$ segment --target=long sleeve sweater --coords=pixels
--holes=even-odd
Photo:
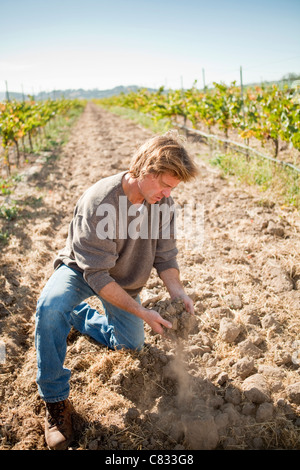
[[[177,251],[174,233],[174,210],[163,212],[169,216],[162,216],[161,208],[171,209],[175,204],[171,197],[163,198],[157,203],[152,205],[146,202],[139,208],[131,203],[125,194],[122,185],[122,178],[126,171],[98,181],[85,192],[77,202],[71,222],[65,247],[59,252],[54,262],[54,269],[62,263],[83,273],[83,277],[97,295],[105,285],[113,281],[117,282],[128,294],[134,297],[140,292],[147,281],[154,266],[158,274],[167,269],[172,268],[179,269],[176,259]]]

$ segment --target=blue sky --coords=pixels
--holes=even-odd
[[[173,88],[190,87],[196,79],[202,87],[202,69],[204,69],[206,84],[216,81],[230,82],[235,79],[239,83],[239,69],[242,65],[244,83],[263,80],[275,80],[290,72],[300,73],[300,0],[252,0],[248,2],[241,0],[179,0],[84,0],[52,0],[48,2],[33,0],[0,0],[0,91],[4,91],[6,80],[10,91],[22,91],[22,87],[26,93],[72,88],[92,88],[105,89],[120,85],[132,85],[158,87],[162,85]]]

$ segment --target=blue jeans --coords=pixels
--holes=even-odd
[[[98,342],[111,349],[118,349],[123,348],[140,350],[144,343],[144,325],[143,320],[128,312],[114,306],[98,296],[104,306],[105,316],[101,314],[83,301],[89,297],[97,295],[85,281],[81,273],[62,264],[52,275],[45,286],[37,303],[35,338],[35,342],[37,357],[37,381],[39,394],[47,402],[55,402],[65,400],[69,395],[69,382],[71,371],[63,367],[67,348],[67,337],[72,326],[82,333],[88,335]]]

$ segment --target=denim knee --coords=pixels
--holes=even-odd
[[[142,335],[141,333],[140,336],[136,338],[131,349],[133,349],[139,351],[143,349],[144,345],[144,331]]]
[[[134,350],[139,351],[143,349],[144,345],[144,331],[142,331],[134,337],[132,336],[129,338],[125,338],[119,334],[115,334],[115,335],[112,341],[113,343],[113,349],[123,349]]]
[[[44,297],[46,298],[40,298],[37,304],[35,317],[36,325],[39,325],[40,328],[47,328],[47,331],[51,331],[52,329],[56,327],[55,325],[68,322],[64,311],[58,306],[56,302],[51,302],[50,298]]]
[[[35,319],[36,317],[36,323],[40,323],[39,324],[49,321],[48,320],[51,315],[50,314],[50,306],[45,300],[41,299],[40,298],[37,304],[36,311]]]

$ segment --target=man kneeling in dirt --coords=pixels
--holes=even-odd
[[[68,399],[70,370],[63,367],[67,346],[67,337],[72,327],[111,349],[127,348],[140,350],[144,343],[144,321],[158,334],[163,334],[163,327],[171,328],[171,324],[162,318],[158,312],[141,306],[139,294],[149,277],[154,266],[172,298],[182,298],[188,311],[193,314],[193,303],[184,290],[180,281],[178,264],[176,260],[177,250],[174,235],[174,212],[169,211],[168,223],[162,224],[160,216],[157,230],[153,229],[153,207],[171,207],[174,203],[169,193],[181,182],[187,182],[197,175],[197,168],[176,136],[170,132],[162,136],[157,136],[149,140],[138,149],[131,162],[129,170],[100,180],[86,191],[76,205],[65,248],[59,253],[54,263],[55,270],[43,290],[37,305],[36,320],[37,381],[39,393],[46,403],[45,437],[49,449],[66,449],[72,440],[71,404]],[[84,301],[95,294],[103,304],[105,315],[101,315]],[[169,237],[163,237],[162,231],[169,229]],[[137,225],[141,228],[138,234]]]

